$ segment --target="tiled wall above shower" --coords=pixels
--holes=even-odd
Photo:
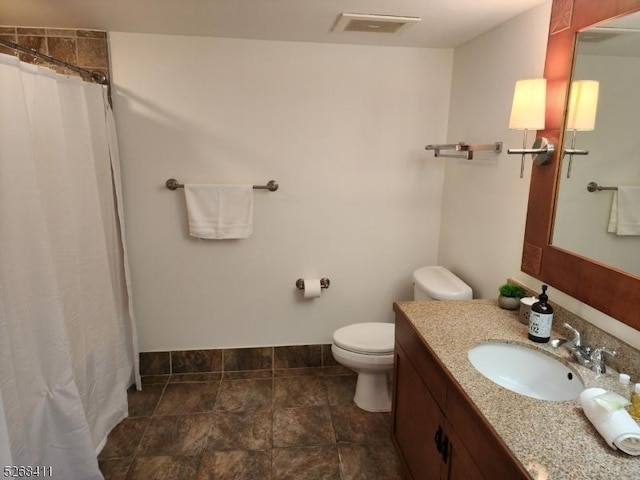
[[[60,60],[88,70],[102,72],[109,78],[109,65],[107,35],[106,31],[46,28],[18,27],[14,26],[0,26],[0,38],[14,42]],[[78,74],[60,67],[50,65],[44,61],[36,59],[28,54],[16,52],[9,48],[0,45],[0,53],[16,55],[23,61],[47,66],[61,73],[80,76]]]

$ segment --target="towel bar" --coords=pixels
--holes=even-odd
[[[618,188],[616,187],[606,187],[600,186],[595,182],[589,182],[587,186],[587,190],[590,192],[593,192],[605,190],[618,190]]]
[[[278,190],[279,186],[275,180],[269,180],[266,185],[253,185],[253,189],[259,189],[268,190],[272,192]],[[184,188],[184,184],[180,184],[175,178],[169,178],[165,183],[166,188],[171,190],[175,190],[179,188]]]

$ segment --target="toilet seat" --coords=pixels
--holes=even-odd
[[[366,355],[379,355],[392,354],[394,351],[394,324],[390,323],[374,322],[365,322],[356,324],[349,325],[336,330],[333,335],[333,343],[337,346],[345,350],[356,353]]]

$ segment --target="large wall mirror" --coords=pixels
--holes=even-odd
[[[579,148],[585,155],[565,155],[561,160],[552,243],[556,246],[640,277],[640,91],[640,12],[607,21],[578,33],[568,98],[581,98],[582,109],[568,107],[564,128],[564,148]],[[576,120],[576,110],[584,115]]]
[[[595,127],[590,131],[580,131],[575,135],[577,149],[588,150],[588,155],[573,156],[571,173],[568,179],[569,157],[559,148],[551,165],[533,167],[522,264],[523,271],[623,322],[640,330],[640,236],[615,231],[615,212],[611,211],[615,186],[640,186],[640,93],[637,88],[640,83],[640,0],[620,0],[603,2],[599,0],[554,0],[544,75],[548,84],[546,130],[538,135],[549,137],[568,148],[574,137],[566,128],[567,112],[570,86],[574,80],[595,80],[599,82],[598,108]],[[605,188],[591,192],[586,188],[591,181]]]

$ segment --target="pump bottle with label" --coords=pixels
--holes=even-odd
[[[553,316],[553,309],[549,303],[548,305],[548,296],[546,295],[547,285],[542,285],[542,293],[538,296],[538,301],[532,305],[529,324],[528,338],[533,341],[539,343],[547,343],[550,339]]]

